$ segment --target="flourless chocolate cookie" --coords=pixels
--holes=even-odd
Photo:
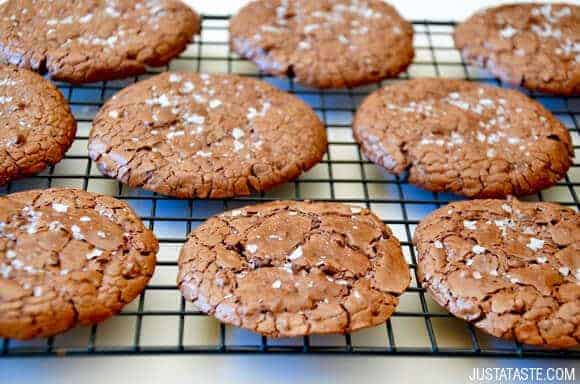
[[[195,33],[199,32],[200,20],[197,14],[179,0],[95,0],[81,1],[59,0],[48,1],[26,0],[5,0],[0,5],[0,59],[18,66],[33,69],[42,73],[48,72],[52,78],[75,83],[82,83],[115,79],[143,73],[146,66],[164,66],[182,51]]]
[[[399,82],[385,87],[370,95],[357,111],[353,127],[356,140],[361,144],[364,154],[372,161],[391,173],[398,174],[408,171],[409,182],[431,191],[447,191],[471,197],[504,197],[508,195],[527,195],[551,186],[564,176],[571,165],[573,155],[570,135],[562,123],[538,103],[517,92],[466,81],[445,79],[419,79]]]
[[[421,222],[415,233],[415,242],[418,252],[418,272],[420,280],[435,300],[453,314],[498,337],[517,340],[522,343],[555,347],[572,347],[580,343],[580,214],[552,203],[526,203],[513,200],[477,200],[454,203],[437,210]]]
[[[458,26],[454,34],[455,43],[467,61],[480,65],[506,81],[533,90],[564,95],[578,94],[580,90],[580,6],[571,4],[529,4],[504,5],[479,12]]]
[[[243,57],[254,61],[262,71],[279,76],[295,75],[297,82],[319,88],[349,87],[376,82],[386,77],[393,77],[404,71],[411,62],[414,55],[412,26],[402,18],[393,7],[379,0],[260,0],[247,4],[230,22],[230,46]]]
[[[12,68],[0,64],[0,186],[16,178],[35,174],[61,160],[73,141],[76,130],[76,122],[70,111],[68,103],[56,87],[40,76],[27,70]]]
[[[257,80],[229,75],[212,75],[188,73],[165,73],[124,89],[107,102],[94,120],[89,142],[89,154],[104,174],[116,178],[132,187],[138,187],[181,198],[220,198],[249,194],[253,191],[263,191],[294,178],[320,161],[326,150],[327,141],[324,126],[313,111],[299,99]]]
[[[399,297],[410,283],[409,271],[402,254],[399,242],[382,222],[368,210],[336,203],[291,202],[287,201],[262,204],[231,211],[210,219],[191,233],[180,254],[178,284],[183,295],[203,311],[213,315],[223,322],[248,329],[271,337],[286,337],[314,334],[344,333],[382,323],[395,311]]]
[[[126,203],[113,198],[73,189],[49,189],[23,192],[0,197],[0,337],[23,339],[48,336],[62,332],[78,324],[87,325],[101,321],[119,312],[124,305],[132,301],[144,288],[153,273],[158,244],[153,235],[135,215]]]

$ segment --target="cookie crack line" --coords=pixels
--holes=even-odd
[[[301,83],[318,88],[331,88],[352,87],[375,82],[384,78],[394,76],[406,69],[414,56],[412,26],[401,17],[394,8],[383,2],[375,0],[354,1],[348,0],[336,0],[329,6],[316,2],[306,8],[300,1],[291,0],[284,5],[271,0],[262,0],[251,3],[244,7],[230,20],[230,47],[240,55],[255,62],[262,71],[278,76],[291,76]],[[372,44],[380,40],[385,44]]]
[[[566,348],[579,344],[577,312],[580,308],[579,292],[580,272],[576,251],[580,248],[580,217],[577,212],[552,203],[528,203],[511,200],[481,200],[453,203],[434,212],[419,224],[414,239],[418,252],[418,272],[421,283],[435,300],[456,316],[466,320],[494,336],[512,339],[528,344]]]
[[[194,302],[202,311],[216,316],[220,321],[249,329],[268,336],[278,337],[317,333],[342,333],[374,325],[388,318],[410,281],[408,266],[404,260],[398,242],[384,224],[367,210],[335,203],[292,202],[288,201],[264,204],[237,209],[212,218],[191,233],[180,254],[178,286],[185,298]],[[328,257],[325,266],[315,266],[316,260]],[[369,225],[377,234],[361,236],[371,230],[359,225]],[[246,264],[256,257],[258,261],[253,267]],[[279,239],[281,233],[292,233]]]
[[[565,175],[572,164],[573,149],[570,134],[563,124],[541,105],[518,92],[460,80],[427,78],[398,82],[376,91],[366,98],[354,117],[353,133],[363,152],[370,160],[388,172],[398,175],[406,174],[410,183],[434,192],[450,192],[474,198],[499,198],[511,195],[525,195],[537,192],[554,184]]]
[[[150,1],[138,0],[110,5],[104,1],[94,6],[62,0],[33,4],[24,4],[17,0],[8,0],[0,4],[0,31],[0,44],[3,48],[0,53],[7,63],[49,74],[51,78],[76,84],[117,79],[144,73],[147,66],[163,66],[185,49],[192,36],[200,32],[201,19],[193,10],[180,1],[170,0]]]
[[[482,66],[505,81],[533,90],[563,96],[576,94],[580,89],[580,81],[576,75],[580,62],[579,49],[574,44],[580,31],[580,7],[573,4],[533,4],[512,4],[489,8],[472,16],[464,22],[458,25],[454,33],[455,44],[467,62]]]
[[[89,155],[96,163],[101,172],[133,187],[140,187],[166,195],[182,198],[221,198],[248,195],[253,192],[261,192],[297,177],[320,161],[328,147],[325,127],[312,109],[296,97],[286,94],[263,82],[233,75],[203,74],[177,72],[164,73],[126,88],[109,100],[97,115],[89,136]]]
[[[126,204],[113,198],[79,190],[58,189],[36,190],[11,194],[0,198],[0,273],[0,336],[8,338],[24,339],[52,336],[80,324],[95,324],[121,311],[122,307],[139,295],[153,274],[158,242]]]

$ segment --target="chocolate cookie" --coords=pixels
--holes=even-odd
[[[132,187],[138,187],[181,198],[221,198],[249,194],[253,191],[263,191],[294,178],[320,161],[326,150],[327,141],[324,126],[313,111],[302,101],[267,84],[256,80],[229,75],[212,75],[188,73],[165,73],[124,89],[107,102],[95,118],[89,140],[89,154],[104,174],[116,178]]]
[[[344,333],[379,324],[390,317],[398,303],[398,298],[410,283],[409,269],[403,258],[399,242],[382,222],[368,210],[342,204],[286,201],[270,203],[237,209],[212,218],[192,232],[179,257],[178,285],[185,298],[194,302],[202,311],[212,314],[222,322],[245,328],[271,337],[285,337],[314,334]]]
[[[260,0],[252,2],[240,10],[230,23],[230,46],[243,57],[254,61],[262,71],[279,76],[293,75],[298,82],[318,88],[350,87],[375,82],[387,77],[393,77],[404,71],[414,58],[412,25],[403,19],[394,8],[380,0]]]
[[[447,191],[471,197],[504,197],[508,195],[527,195],[551,186],[564,176],[571,165],[573,153],[570,136],[563,124],[541,105],[518,92],[460,80],[440,79],[419,79],[400,82],[385,87],[370,95],[357,111],[353,127],[356,140],[361,144],[364,154],[372,161],[392,173],[399,174],[408,171],[409,182],[431,191]]]
[[[179,0],[120,0],[116,1],[104,0],[73,1],[67,0],[40,1],[22,0],[5,0],[0,5],[0,59],[18,66],[33,69],[42,73],[48,72],[52,78],[76,83],[110,80],[145,73],[145,66],[163,66],[185,49],[192,36],[200,30],[200,20],[197,14]]]
[[[513,200],[476,200],[453,203],[434,212],[420,223],[415,234],[415,242],[418,252],[418,275],[423,284],[435,300],[453,314],[498,337],[516,340],[523,343],[556,347],[572,347],[580,343],[580,214],[552,203],[526,203]]]
[[[27,70],[12,68],[0,65],[0,124],[2,128],[0,132],[0,185],[4,185],[13,179],[38,173],[50,165],[54,165],[61,160],[73,141],[76,133],[76,122],[70,111],[68,103],[56,87],[40,76]]]
[[[457,27],[454,35],[455,43],[467,61],[482,66],[505,81],[525,87],[532,90],[564,95],[578,94],[580,90],[580,6],[569,4],[530,4],[506,5],[488,9],[476,14]]]
[[[73,189],[49,189],[23,192],[0,197],[0,337],[23,339],[50,336],[64,331],[78,324],[87,325],[101,321],[117,313],[143,290],[153,273],[158,244],[153,235],[135,215],[126,203],[113,198]]]

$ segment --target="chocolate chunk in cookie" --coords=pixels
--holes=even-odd
[[[578,94],[580,90],[580,6],[571,4],[511,4],[488,9],[476,14],[458,26],[454,34],[455,43],[467,61],[480,65],[504,80],[530,89],[554,94],[567,95]]]
[[[89,154],[104,174],[116,178],[132,187],[138,187],[181,198],[221,198],[249,194],[253,191],[263,191],[294,178],[320,161],[326,151],[327,141],[324,126],[311,108],[297,98],[260,81],[231,75],[214,75],[187,73],[165,73],[124,89],[106,103],[95,119],[89,140]]]
[[[12,64],[49,74],[54,79],[77,83],[111,80],[144,73],[147,66],[163,66],[185,49],[192,36],[200,30],[200,17],[180,0],[122,0],[118,1],[100,0],[81,1],[59,0],[47,1],[7,0],[0,3],[0,59]]]
[[[527,203],[513,200],[477,200],[454,203],[437,210],[421,222],[415,233],[415,242],[418,252],[418,276],[434,299],[453,314],[498,337],[517,340],[522,343],[555,347],[573,347],[580,343],[580,214],[552,203]]]
[[[383,323],[395,310],[399,297],[410,283],[409,269],[404,260],[399,242],[382,222],[367,209],[334,203],[291,202],[286,201],[246,207],[228,212],[210,219],[191,233],[180,254],[178,284],[183,295],[203,311],[213,315],[221,321],[272,337],[285,337],[315,334],[344,333]]]
[[[51,189],[22,192],[0,197],[0,337],[23,339],[50,336],[67,330],[78,324],[87,325],[99,322],[117,313],[143,290],[153,273],[158,244],[153,235],[135,215],[126,203],[113,198],[73,189]]]
[[[517,92],[466,81],[446,79],[417,79],[389,85],[368,96],[357,112],[353,127],[356,140],[361,144],[364,154],[372,161],[391,173],[398,174],[408,171],[409,182],[431,191],[447,191],[471,197],[504,197],[508,195],[525,195],[537,192],[554,184],[565,175],[572,163],[573,152],[569,133],[562,123],[538,103]]]
[[[261,0],[252,2],[242,9],[232,19],[230,25],[231,47],[243,57],[254,61],[262,71],[279,76],[294,75],[298,82],[318,88],[350,87],[376,82],[387,77],[393,77],[404,71],[414,58],[412,25],[401,17],[393,7],[379,0]]]
[[[55,86],[40,76],[27,70],[12,68],[0,65],[0,133],[0,185],[4,185],[13,179],[35,174],[56,163],[61,160],[73,141],[76,133],[76,122],[70,111],[67,101]]]

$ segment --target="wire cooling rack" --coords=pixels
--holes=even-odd
[[[57,337],[22,342],[0,338],[0,357],[29,356],[166,354],[199,353],[297,353],[451,356],[473,356],[580,358],[580,350],[557,351],[528,347],[490,337],[450,315],[429,298],[416,281],[416,260],[411,241],[414,230],[420,219],[433,210],[459,197],[450,194],[425,192],[409,184],[406,178],[384,174],[362,156],[351,135],[351,122],[356,108],[365,96],[385,83],[356,89],[323,91],[305,88],[288,79],[278,79],[258,73],[255,66],[232,53],[228,47],[228,17],[205,15],[202,32],[188,47],[186,51],[166,68],[153,70],[138,78],[79,86],[59,83],[59,87],[67,98],[78,121],[77,138],[63,161],[40,175],[17,181],[2,189],[0,194],[33,188],[74,187],[111,195],[128,201],[160,240],[160,251],[155,274],[145,291],[118,316],[91,327],[78,327]],[[221,324],[183,300],[175,284],[178,250],[190,231],[210,216],[235,207],[278,199],[333,200],[358,204],[372,209],[391,227],[401,242],[413,276],[412,285],[402,297],[397,312],[385,324],[351,334],[283,339],[271,339]],[[267,193],[242,198],[223,200],[177,200],[140,190],[133,190],[101,175],[87,156],[87,139],[92,119],[104,102],[122,88],[162,70],[178,70],[233,73],[258,77],[301,98],[313,107],[326,124],[330,143],[328,152],[323,161],[298,179]],[[451,34],[455,25],[450,22],[414,21],[416,57],[409,70],[398,79],[430,76],[460,78],[507,86],[487,73],[466,65],[453,45]],[[533,93],[527,93],[552,111],[569,129],[573,139],[576,158],[580,160],[580,97],[557,98]],[[554,201],[580,209],[580,164],[576,161],[566,177],[555,186],[528,199]]]

